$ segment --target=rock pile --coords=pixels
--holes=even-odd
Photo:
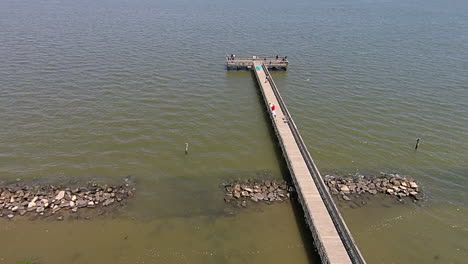
[[[279,182],[274,180],[273,181],[266,180],[266,181],[248,183],[250,182],[235,182],[228,184],[224,186],[226,193],[224,199],[226,203],[235,202],[239,205],[243,207],[247,207],[247,200],[255,202],[264,201],[269,203],[272,202],[280,202],[289,199],[292,188],[284,181]]]
[[[23,216],[28,213],[33,213],[45,216],[52,215],[62,210],[66,210],[73,213],[77,212],[80,208],[86,208],[107,207],[116,204],[123,204],[127,198],[133,197],[134,189],[128,184],[108,186],[100,186],[96,184],[92,184],[88,187],[63,187],[52,185],[40,185],[30,186],[24,185],[20,186],[0,187],[0,217],[13,218],[17,215]]]
[[[397,174],[381,174],[381,176],[360,176],[352,178],[348,177],[345,178],[333,175],[325,175],[324,180],[332,194],[339,195],[345,200],[351,201],[350,194],[370,194],[374,195],[378,193],[382,193],[395,196],[399,199],[406,197],[411,197],[418,200],[420,192],[418,184],[412,178],[404,178]]]

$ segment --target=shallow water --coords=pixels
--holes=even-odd
[[[312,245],[301,237],[302,222],[290,204],[242,210],[232,217],[226,216],[219,185],[231,178],[271,177],[279,179],[287,175],[252,76],[249,72],[226,72],[223,54],[289,55],[290,67],[287,72],[274,72],[273,76],[321,172],[360,173],[396,172],[414,177],[427,195],[421,204],[391,205],[376,201],[357,208],[342,207],[342,213],[368,263],[462,263],[468,256],[467,204],[468,110],[468,6],[465,1],[379,1],[301,0],[293,4],[275,0],[268,4],[252,1],[219,2],[178,0],[174,1],[6,1],[0,2],[0,181],[40,179],[55,182],[96,180],[116,183],[129,174],[137,183],[137,196],[123,214],[88,221],[72,220],[60,222],[1,221],[0,264],[35,258],[43,263],[129,263],[185,263],[278,263],[286,261],[293,263],[316,262],[316,256],[307,253]],[[412,150],[417,137],[422,138],[419,151]],[[183,154],[186,141],[189,145],[189,155]]]

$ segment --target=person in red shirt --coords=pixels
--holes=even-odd
[[[269,108],[270,106],[271,113],[276,120],[276,113],[275,109],[276,111],[276,106],[274,104],[270,103],[269,104]]]

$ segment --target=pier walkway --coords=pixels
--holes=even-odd
[[[307,222],[311,231],[315,245],[323,263],[366,263],[355,243],[322,178],[306,147],[288,110],[269,72],[268,67],[262,60],[253,60],[251,68],[254,72],[266,106],[270,115],[272,123],[293,181]],[[276,106],[276,117],[272,117],[269,105],[270,103]]]

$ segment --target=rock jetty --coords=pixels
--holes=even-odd
[[[258,181],[236,182],[231,183],[224,186],[225,191],[226,193],[224,199],[225,203],[234,203],[238,205],[243,207],[247,207],[247,201],[258,202],[264,201],[265,203],[280,202],[286,200],[290,198],[290,193],[293,189],[284,181],[266,180],[264,181]]]
[[[325,175],[324,180],[332,194],[336,195],[340,195],[343,200],[350,201],[353,194],[369,194],[373,195],[380,193],[395,196],[400,200],[405,197],[409,197],[419,201],[420,197],[420,188],[414,179],[402,177],[397,174],[387,174],[383,173],[379,176],[367,176],[359,175],[356,177],[342,177],[334,175]]]
[[[66,211],[73,213],[86,208],[109,207],[115,204],[124,204],[126,200],[134,196],[135,189],[128,184],[116,185],[99,185],[94,183],[86,187],[67,187],[51,185],[35,185],[31,186],[25,185],[19,185],[0,187],[0,217],[11,219],[17,216],[22,216],[28,214],[34,214],[42,216],[48,216],[53,215],[61,211]]]

